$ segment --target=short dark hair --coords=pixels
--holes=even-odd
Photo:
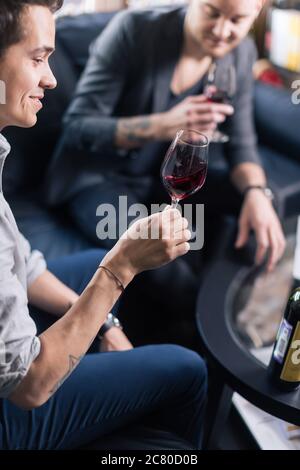
[[[0,58],[4,55],[5,51],[11,46],[21,41],[23,37],[22,20],[22,15],[26,7],[34,5],[43,6],[50,9],[53,13],[61,8],[64,0],[4,0],[6,1],[0,0]]]

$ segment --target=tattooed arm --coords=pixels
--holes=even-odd
[[[160,138],[160,124],[162,115],[158,114],[153,114],[151,115],[140,116],[136,117],[122,118],[117,121],[117,126],[116,131],[115,142],[118,147],[127,149],[131,149],[143,146],[146,143]]]
[[[39,355],[32,363],[25,377],[12,394],[8,398],[21,408],[30,409],[40,406],[46,402],[72,372],[88,349],[106,318],[108,313],[119,297],[122,290],[114,277],[107,270],[99,269],[77,301],[63,317],[58,320],[40,336],[41,349]],[[107,268],[116,275],[125,288],[135,275],[143,271],[159,267],[188,252],[189,248],[188,240],[192,237],[187,229],[188,224],[187,220],[182,218],[179,211],[171,209],[140,220],[133,224],[101,262],[101,265]],[[153,229],[160,237],[141,238],[141,234],[154,233]]]
[[[104,322],[108,313],[118,298],[121,292],[114,280],[110,278],[104,270],[98,270],[80,298],[66,314],[40,335],[41,348],[40,353],[31,365],[27,374],[9,399],[22,408],[29,409],[40,406],[52,396],[72,372],[86,353],[97,334],[99,329]],[[130,276],[122,271],[123,281],[125,285],[131,280]]]

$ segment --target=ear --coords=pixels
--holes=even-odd
[[[268,2],[266,1],[268,0],[257,0],[256,7],[256,17],[258,17],[260,15],[261,11]]]

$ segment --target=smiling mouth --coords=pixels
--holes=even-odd
[[[30,98],[34,103],[37,107],[42,108],[43,106],[42,101],[41,103],[41,99],[43,99],[42,95],[41,97],[30,97]]]
[[[216,47],[225,47],[229,45],[229,42],[223,41],[218,40],[210,37],[207,37],[207,40],[211,43]]]

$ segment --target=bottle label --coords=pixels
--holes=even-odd
[[[277,340],[276,345],[273,356],[275,360],[281,364],[283,363],[284,358],[289,341],[293,328],[283,317],[277,336]]]
[[[286,360],[283,368],[281,374],[280,378],[285,381],[292,382],[300,382],[300,322],[298,322],[292,339]]]

